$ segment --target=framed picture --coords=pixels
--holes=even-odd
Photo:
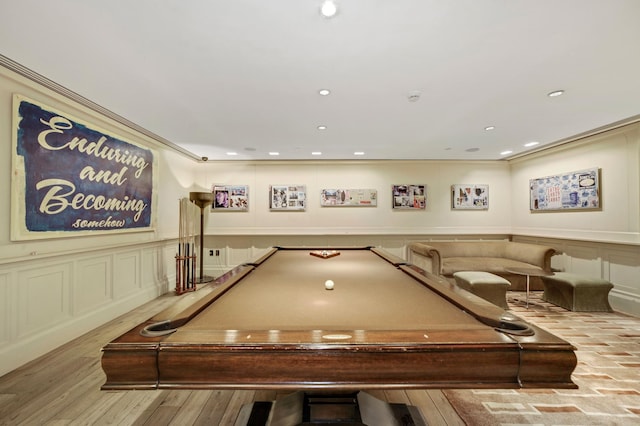
[[[247,211],[249,207],[249,193],[248,186],[244,185],[214,185],[212,190],[214,197],[211,209],[214,211]]]
[[[321,206],[330,207],[341,207],[345,206],[360,207],[373,207],[377,206],[377,190],[373,189],[321,189]]]
[[[392,209],[409,209],[413,210],[418,209],[426,209],[426,198],[425,185],[413,184],[402,184],[398,185],[392,185]]]
[[[269,204],[270,210],[277,211],[304,211],[306,207],[306,185],[271,185],[269,191]]]
[[[452,208],[455,210],[485,210],[489,208],[489,186],[481,184],[456,184],[452,186]]]
[[[556,211],[579,210],[594,210],[601,209],[600,194],[600,169],[596,168],[582,170],[530,180],[530,211]]]
[[[66,112],[14,93],[13,104],[12,155],[12,160],[11,183],[11,237],[13,241],[67,237],[92,236],[103,234],[149,231],[155,228],[157,196],[157,160],[154,151],[148,147],[102,129],[96,124],[83,121]]]

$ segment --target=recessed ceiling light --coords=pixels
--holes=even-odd
[[[321,13],[324,17],[330,18],[336,15],[337,11],[337,7],[334,1],[330,0],[328,0],[323,2],[320,9]]]
[[[326,96],[330,94],[331,93],[329,89],[322,89],[318,91],[319,95],[324,96]]]
[[[363,156],[365,153],[362,151],[357,151],[353,153],[355,156]]]
[[[535,141],[530,141],[532,142],[525,143],[524,146],[527,147],[531,147],[535,146],[539,144],[539,142]]]
[[[547,94],[547,96],[551,97],[555,97],[560,96],[564,94],[564,90],[555,90],[557,91],[553,91]]]
[[[270,154],[268,155],[273,156],[278,156],[281,154],[278,152],[273,151],[268,153]]]
[[[486,131],[490,131],[495,129],[495,126],[487,126],[483,129]]]
[[[322,153],[318,151],[315,151],[310,154],[314,156],[318,156],[322,155]]]
[[[317,129],[320,130],[326,130],[327,128],[327,126],[325,125],[321,125],[317,126]]]
[[[513,151],[511,150],[507,150],[503,151],[499,154],[502,155],[504,155],[502,156],[507,155],[513,153]]]
[[[237,152],[227,152],[226,154],[229,156],[234,156],[238,155]]]

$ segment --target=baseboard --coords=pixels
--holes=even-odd
[[[625,292],[620,291],[613,288],[609,294],[609,301],[612,307],[615,311],[636,317],[640,317],[640,298],[636,295]]]

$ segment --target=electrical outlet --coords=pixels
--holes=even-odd
[[[220,256],[220,250],[216,249],[215,252],[215,256]]]
[[[213,256],[214,254],[214,250],[209,250],[209,256]]]

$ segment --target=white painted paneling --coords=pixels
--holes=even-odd
[[[170,252],[169,242],[144,245],[137,250],[112,248],[75,254],[73,261],[68,260],[69,256],[64,255],[49,257],[45,263],[40,259],[21,262],[7,272],[0,273],[0,376],[21,365],[160,295],[166,291],[167,281],[175,278],[175,273],[164,280],[156,279],[158,271],[175,269],[172,258],[167,266],[160,267],[153,262],[139,262],[143,251],[150,260],[156,257],[165,259],[165,253]],[[151,282],[141,289],[140,276],[148,277]],[[120,288],[120,292],[112,292],[116,288]]]
[[[229,258],[229,263],[235,265],[241,264],[252,260],[257,257],[261,255],[262,251],[249,246],[249,247],[241,249],[236,248],[232,250],[228,250]]]
[[[124,253],[116,254],[114,262],[114,280],[113,284],[115,297],[120,298],[135,292],[141,288],[140,259],[140,251],[129,251]]]
[[[630,293],[638,292],[640,288],[640,248],[634,252],[626,251],[609,251],[606,256],[609,271],[607,279],[615,285],[617,290]]]
[[[161,264],[165,265],[165,273],[162,279],[162,283],[160,289],[162,295],[164,292],[176,290],[176,265],[177,243],[175,244],[168,244],[157,254],[162,258]]]
[[[167,281],[166,272],[167,274],[167,265],[163,263],[162,253],[155,249],[147,248],[143,248],[141,256],[141,288],[148,288]]]
[[[12,304],[13,300],[11,297],[11,292],[9,285],[8,274],[0,274],[0,321],[2,322],[0,325],[0,346],[4,346],[10,340],[12,333],[11,329],[14,322],[11,320]]]
[[[18,271],[18,312],[17,337],[21,338],[52,327],[70,318],[70,278],[71,264],[67,262],[48,266]]]
[[[73,288],[73,296],[74,304],[73,309],[74,315],[81,315],[91,311],[107,303],[112,299],[111,278],[111,266],[112,260],[111,256],[102,256],[84,260],[77,262],[77,273]]]
[[[599,255],[599,251],[597,246],[582,244],[566,244],[564,252],[569,257],[569,261],[566,264],[567,268],[566,271],[583,275],[592,276],[600,278],[603,276],[603,269],[602,260]]]

